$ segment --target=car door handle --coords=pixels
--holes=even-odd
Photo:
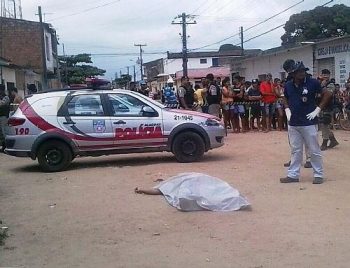
[[[77,124],[73,121],[66,121],[68,122],[63,122],[63,124],[68,125],[72,125]]]
[[[118,125],[122,124],[126,124],[126,122],[122,120],[120,120],[116,122],[114,122],[112,123]]]

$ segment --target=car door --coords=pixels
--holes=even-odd
[[[114,136],[110,118],[106,112],[105,104],[103,102],[100,94],[79,94],[77,95],[70,96],[66,103],[65,110],[63,116],[59,116],[58,119],[62,129],[70,133],[71,138],[75,141],[80,150],[86,151],[97,150],[103,150],[112,149],[114,145]]]
[[[116,147],[122,149],[150,147],[157,147],[165,145],[167,140],[164,134],[161,109],[133,95],[125,93],[112,93],[107,94],[112,112],[111,118],[114,134]]]

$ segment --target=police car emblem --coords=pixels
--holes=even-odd
[[[93,120],[93,126],[94,132],[98,133],[102,133],[105,132],[106,128],[105,124],[105,120]]]

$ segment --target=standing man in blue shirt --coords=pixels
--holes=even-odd
[[[318,81],[310,77],[305,71],[310,70],[304,66],[303,62],[295,62],[292,67],[292,79],[286,83],[284,93],[285,110],[287,118],[289,122],[288,132],[291,150],[291,163],[288,169],[287,177],[279,179],[281,183],[299,182],[300,174],[300,170],[303,158],[303,148],[304,142],[309,151],[311,163],[314,173],[314,177],[313,184],[319,184],[323,183],[323,167],[321,151],[318,141],[318,131],[317,127],[318,121],[318,116],[322,109],[328,104],[332,97],[331,93],[323,89]],[[321,93],[321,100],[318,107],[316,103],[316,96]]]

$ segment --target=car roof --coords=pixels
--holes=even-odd
[[[58,89],[52,89],[41,91],[38,92],[27,96],[28,97],[37,96],[35,97],[48,96],[65,96],[69,94],[75,95],[76,94],[96,93],[104,93],[117,92],[126,93],[124,92],[132,93],[136,93],[131,91],[123,89],[109,89],[111,90],[103,89],[83,88],[62,88]]]
[[[59,89],[52,89],[44,91],[39,92],[28,96],[26,97],[32,101],[30,102],[39,100],[43,98],[54,97],[64,97],[70,94],[74,96],[85,94],[97,93],[101,94],[102,93],[121,93],[135,95],[142,99],[143,99],[148,102],[150,102],[158,106],[159,107],[163,107],[163,105],[137,92],[124,89],[102,89],[84,88],[78,89],[66,88],[63,88]]]

